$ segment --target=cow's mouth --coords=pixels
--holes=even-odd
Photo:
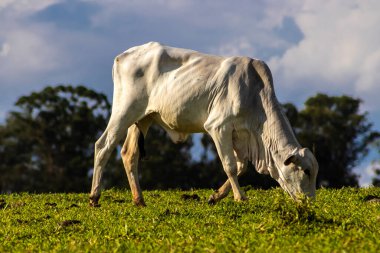
[[[284,179],[280,178],[279,179],[278,181],[281,186],[290,196],[294,201],[299,202],[306,197],[313,197],[308,195],[310,194],[306,194],[301,191],[294,188],[291,184],[287,183]]]

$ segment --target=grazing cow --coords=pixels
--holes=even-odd
[[[143,140],[151,124],[155,123],[163,127],[174,142],[185,141],[189,134],[202,132],[210,135],[215,144],[219,156],[228,179],[215,193],[210,196],[209,203],[214,203],[226,196],[232,187],[235,201],[245,200],[246,198],[238,183],[238,178],[245,170],[247,161],[251,161],[259,173],[270,174],[291,197],[296,200],[303,194],[313,197],[315,193],[316,178],[318,170],[318,164],[312,153],[299,145],[275,95],[271,73],[266,64],[262,61],[245,57],[223,57],[203,54],[195,51],[164,46],[156,42],[153,42],[131,48],[115,58],[113,69],[114,90],[112,112],[107,128],[95,145],[94,171],[90,199],[91,205],[97,205],[100,197],[100,183],[103,170],[111,153],[128,131],[127,136],[121,151],[121,155],[135,204],[141,206],[145,205],[138,178],[138,161],[142,151]]]

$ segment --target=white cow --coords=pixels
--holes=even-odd
[[[163,127],[174,142],[184,141],[192,133],[208,133],[214,142],[219,156],[228,179],[220,189],[210,196],[209,202],[214,203],[226,196],[232,187],[235,201],[245,200],[246,198],[238,183],[238,176],[244,172],[247,161],[251,161],[259,173],[270,174],[295,200],[302,194],[314,197],[318,164],[312,153],[299,145],[275,95],[271,73],[265,62],[247,57],[223,57],[203,54],[195,51],[165,46],[156,42],[153,42],[131,48],[115,58],[113,69],[114,90],[112,112],[107,128],[95,145],[94,172],[90,197],[91,205],[97,205],[100,197],[100,183],[103,170],[111,153],[128,130],[121,154],[133,196],[134,203],[141,206],[145,205],[138,179],[138,163],[141,150],[141,141],[146,135],[151,124],[156,123]]]

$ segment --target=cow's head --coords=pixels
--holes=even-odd
[[[318,171],[318,164],[314,156],[310,150],[306,148],[296,149],[293,153],[288,156],[275,174],[277,174],[275,178],[284,190],[288,192],[294,200],[298,200],[304,195],[311,197],[315,197],[316,187],[316,179]]]

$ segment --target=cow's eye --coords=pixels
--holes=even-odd
[[[305,169],[304,172],[307,176],[310,176],[310,170],[309,169]]]

